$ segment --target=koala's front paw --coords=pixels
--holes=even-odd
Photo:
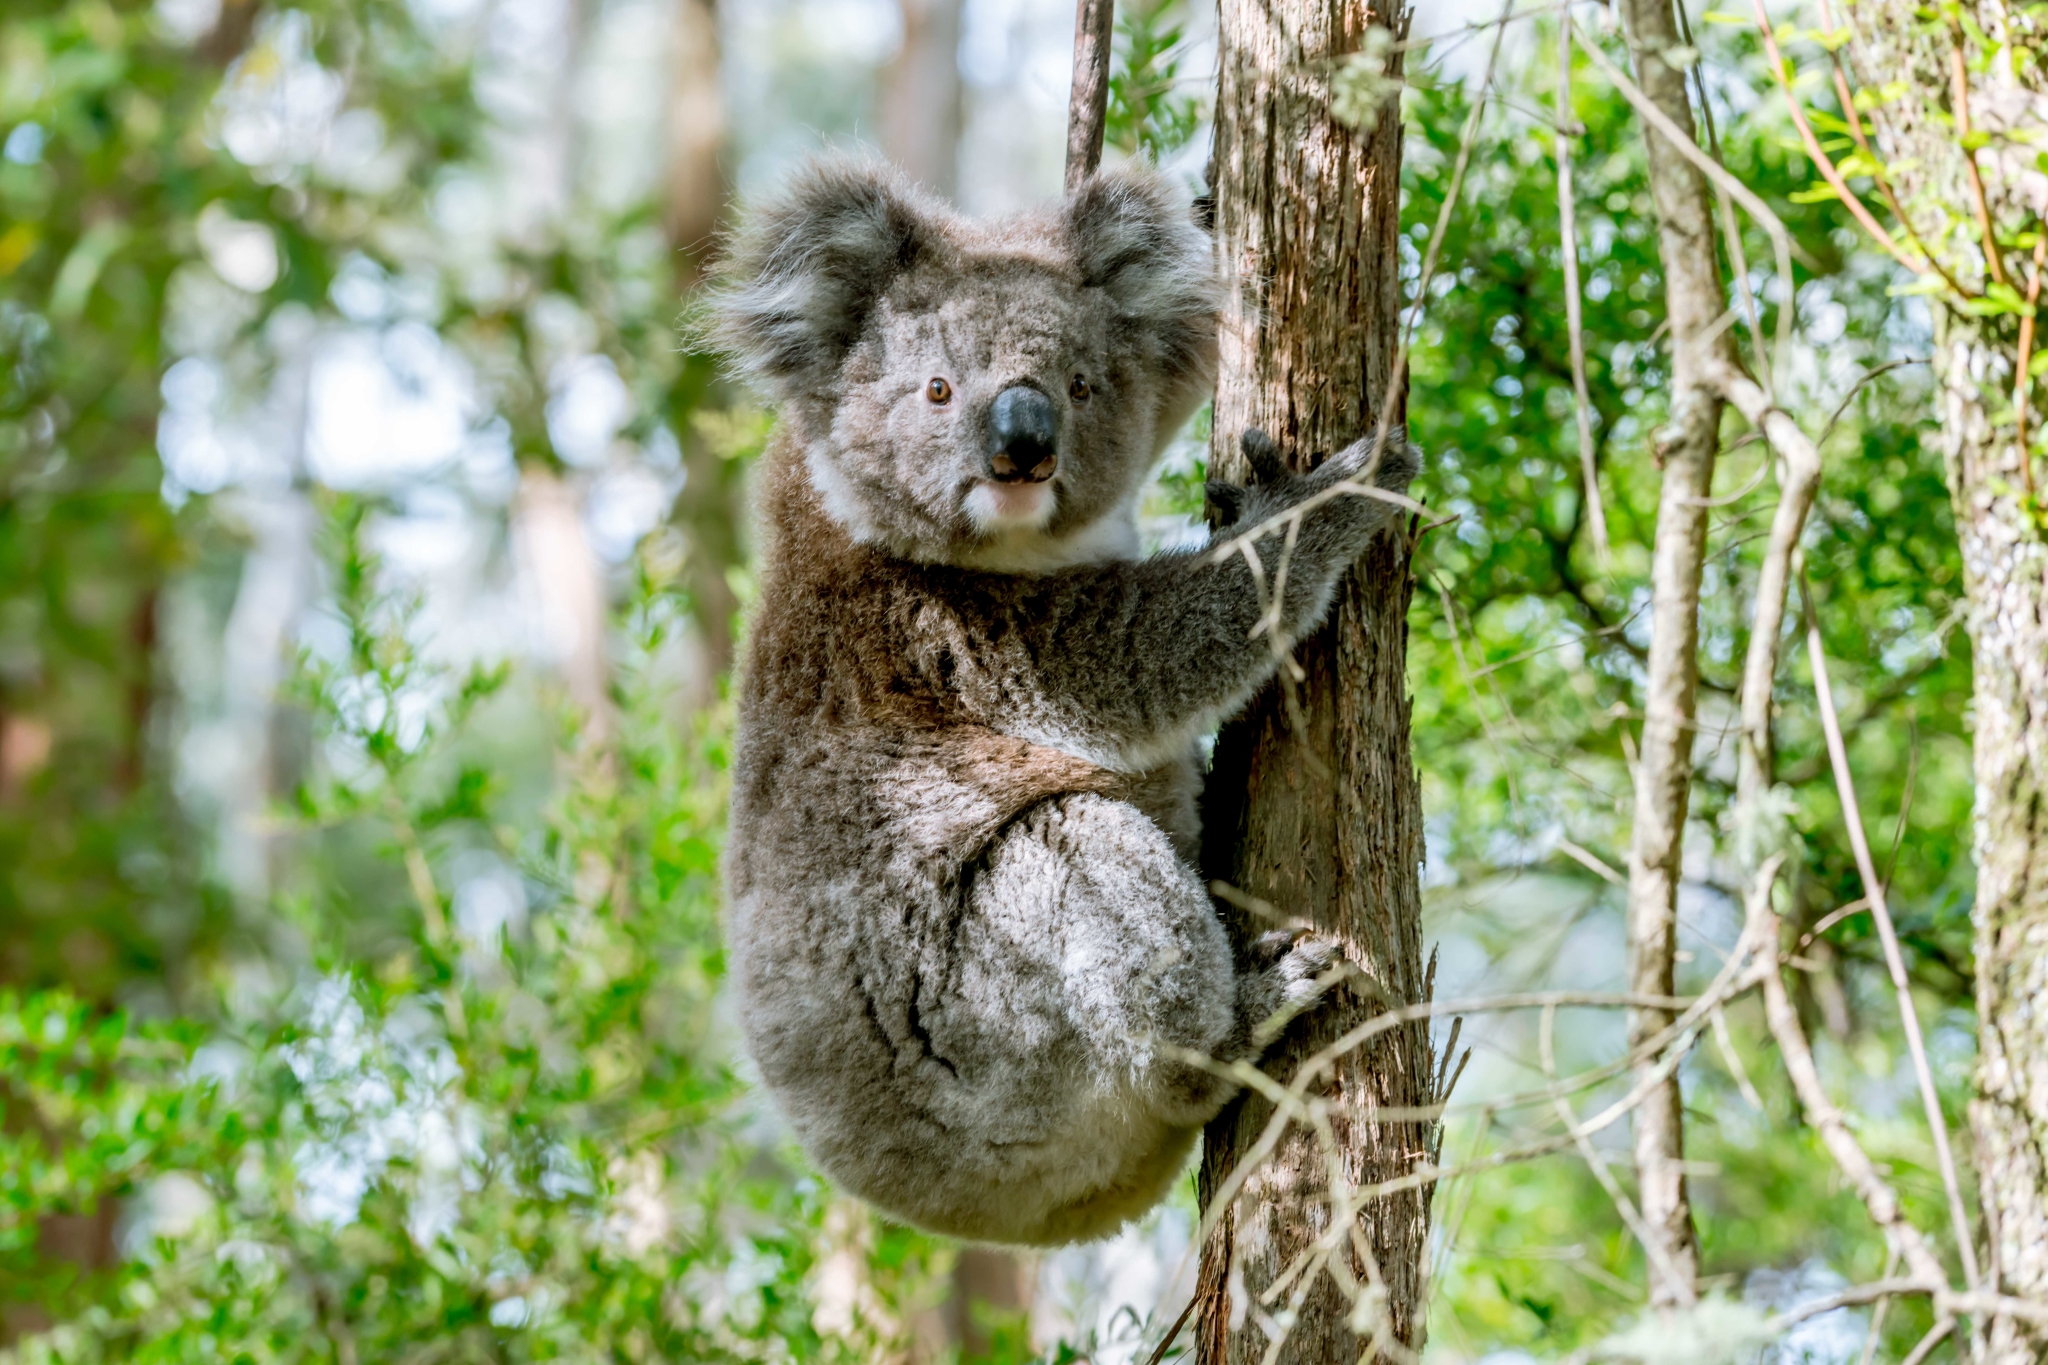
[[[1218,480],[1205,483],[1205,520],[1213,533],[1240,525],[1247,519],[1247,510],[1270,510],[1274,502],[1273,494],[1297,477],[1288,470],[1277,446],[1262,429],[1250,428],[1240,436],[1240,449],[1250,470],[1246,484],[1234,484]]]
[[[1335,939],[1290,931],[1281,931],[1263,935],[1252,945],[1249,965],[1257,987],[1250,993],[1250,1036],[1255,1050],[1262,1051],[1292,1019],[1315,1004],[1334,983],[1329,974],[1344,961],[1341,945]]]

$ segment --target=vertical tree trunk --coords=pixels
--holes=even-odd
[[[716,0],[675,0],[665,122],[664,231],[675,258],[678,288],[686,291],[700,281],[722,219],[727,187],[721,161],[727,131],[721,81],[721,51]]]
[[[1937,404],[1962,553],[1973,650],[1976,898],[1973,911],[1980,1033],[1972,1132],[1990,1260],[1987,1290],[2048,1301],[2048,713],[2048,524],[2036,508],[2042,384],[2019,376],[2023,344],[2039,354],[2038,331],[2026,333],[2014,313],[1977,317],[1951,292],[1935,297]],[[2048,84],[2041,54],[2048,43],[2048,22],[2018,6],[1986,0],[1961,5],[1961,23],[1930,24],[1910,0],[1856,0],[1851,9],[1861,79],[1899,92],[1874,111],[1878,140],[1908,214],[1954,282],[1976,295],[2003,284],[2019,297],[2037,296],[2043,256],[2016,249],[2020,231],[2042,232],[2048,185],[2032,147],[2008,138],[2014,131],[2039,133]],[[2048,1358],[2048,1329],[2005,1319],[1990,1324],[1983,1360],[2008,1365]],[[1960,140],[1971,131],[1989,138],[1982,150],[1966,155]],[[2022,444],[2019,415],[2024,403],[2030,440]],[[1987,53],[1964,24],[2000,48]]]
[[[1397,268],[1401,127],[1391,104],[1370,133],[1357,133],[1331,118],[1328,80],[1339,59],[1362,48],[1370,24],[1405,32],[1408,15],[1380,0],[1224,0],[1219,13],[1219,85],[1212,170],[1219,258],[1232,285],[1226,305],[1212,463],[1220,478],[1243,479],[1238,433],[1261,426],[1304,465],[1371,431],[1382,404],[1402,405],[1403,394],[1389,391],[1400,301]],[[1268,689],[1220,735],[1205,803],[1205,861],[1208,873],[1340,937],[1368,980],[1356,994],[1339,992],[1298,1021],[1270,1053],[1267,1068],[1284,1081],[1299,1063],[1366,1017],[1425,995],[1418,872],[1423,852],[1419,791],[1412,767],[1405,679],[1406,612],[1412,590],[1406,538],[1389,534],[1373,544],[1341,586],[1329,624],[1298,647],[1300,712],[1293,723],[1278,687]],[[1356,1362],[1370,1341],[1419,1351],[1423,1339],[1430,1188],[1412,1188],[1367,1205],[1356,1218],[1357,1238],[1337,1229],[1325,1245],[1380,1302],[1359,1314],[1330,1272],[1301,1277],[1280,1302],[1260,1304],[1261,1293],[1330,1230],[1329,1164],[1314,1134],[1295,1128],[1249,1181],[1202,1251],[1198,1356],[1207,1365],[1262,1361],[1294,1304],[1281,1361]],[[1431,1155],[1434,1124],[1382,1113],[1426,1107],[1434,1098],[1429,1030],[1415,1024],[1383,1034],[1346,1057],[1323,1087],[1346,1181],[1357,1187],[1406,1176]],[[1225,1110],[1206,1131],[1200,1182],[1205,1208],[1267,1124],[1270,1106],[1249,1094]],[[1226,909],[1239,939],[1271,926]]]
[[[1669,139],[1646,127],[1644,134],[1658,229],[1672,351],[1669,419],[1653,439],[1663,477],[1652,564],[1652,622],[1629,870],[1627,929],[1629,989],[1667,997],[1675,992],[1676,906],[1691,778],[1697,686],[1698,610],[1711,487],[1723,405],[1719,378],[1734,362],[1727,331],[1715,327],[1725,305],[1712,225],[1712,207],[1704,177]],[[1667,1309],[1695,1301],[1698,1251],[1683,1166],[1682,1104],[1678,1081],[1673,1076],[1654,1086],[1634,1115],[1634,1148],[1652,1304]],[[1623,0],[1622,10],[1638,84],[1646,97],[1688,136],[1694,127],[1683,61],[1666,58],[1682,47],[1669,0]],[[1660,1010],[1632,1010],[1628,1037],[1632,1047],[1668,1027],[1672,1016]],[[1639,1078],[1655,1068],[1654,1058],[1637,1063]]]
[[[1977,889],[1973,915],[1980,1028],[1977,1095],[1970,1111],[1982,1205],[1990,1237],[1992,1288],[2007,1294],[2048,1301],[2048,733],[2048,562],[2039,521],[2031,523],[2018,493],[2020,452],[2009,427],[1995,425],[1989,411],[2004,406],[2005,396],[1981,382],[1984,375],[2011,375],[2010,345],[1979,320],[1944,312],[1936,351],[1944,435],[1965,573],[1973,647]],[[2004,1319],[1990,1335],[1991,1360],[2016,1365],[2048,1357],[2048,1330]]]
[[[923,185],[950,200],[957,192],[959,148],[963,124],[963,90],[957,59],[961,34],[962,0],[899,0],[903,36],[901,47],[883,79],[878,120],[882,146],[887,155]]]
[[[723,159],[727,132],[717,0],[675,0],[666,126],[664,225],[680,296],[699,287],[723,226],[729,187]],[[742,467],[713,449],[691,426],[690,416],[704,404],[717,401],[715,361],[692,354],[670,397],[671,417],[684,457],[686,480],[670,515],[687,538],[689,553],[684,575],[702,648],[701,659],[687,690],[694,705],[716,699],[718,679],[731,668],[734,645],[732,621],[739,605],[728,581],[728,571],[743,561]]]

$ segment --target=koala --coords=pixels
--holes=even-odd
[[[1210,244],[1179,197],[1150,172],[1100,173],[1058,205],[993,222],[962,218],[876,166],[814,163],[740,235],[715,302],[716,336],[779,406],[779,424],[756,475],[762,569],[741,672],[727,859],[729,951],[746,1045],[808,1154],[831,1178],[899,1220],[973,1241],[1047,1245],[1102,1236],[1153,1205],[1183,1169],[1195,1136],[1237,1088],[1191,1058],[1256,1059],[1274,1024],[1310,1000],[1338,952],[1331,942],[1271,934],[1235,952],[1195,866],[1201,738],[1275,673],[1265,591],[1242,556],[1203,550],[1141,555],[1134,511],[1149,468],[1214,383],[1220,287]],[[1276,619],[1283,643],[1316,627],[1344,570],[1397,512],[1386,500],[1343,493],[1302,514]],[[1369,442],[1293,476],[1270,441],[1250,433],[1253,485],[1214,491],[1247,532],[1364,470]],[[1417,462],[1402,438],[1377,462],[1380,487],[1404,488]],[[1268,528],[1259,544],[1269,574],[1283,534]]]

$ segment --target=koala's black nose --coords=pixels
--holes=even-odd
[[[1058,424],[1051,400],[1036,388],[1018,384],[1001,392],[991,409],[988,472],[992,478],[1006,482],[1041,482],[1051,477],[1056,467]]]

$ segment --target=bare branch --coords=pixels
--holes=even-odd
[[[1895,992],[1949,1207],[1965,1279],[1973,1293],[1980,1285],[1971,1230],[1941,1109],[1898,940],[1864,830],[1841,730],[1832,699],[1823,644],[1811,592],[1802,567],[1801,586],[1806,621],[1808,649],[1819,712],[1853,854],[1878,932]]]
[[[1787,294],[1782,307],[1788,313],[1793,308],[1794,286],[1791,237],[1780,219],[1754,192],[1702,152],[1690,135],[1646,97],[1641,89],[1574,25],[1574,32],[1583,52],[1621,92],[1638,114],[1687,160],[1699,168],[1720,191],[1729,195],[1764,229],[1774,244],[1778,272]]]
[[[1956,1321],[1950,1317],[1941,1317],[1903,1360],[1901,1365],[1921,1365],[1953,1330]]]
[[[1074,55],[1066,151],[1065,190],[1071,195],[1098,167],[1102,156],[1110,79],[1113,0],[1077,0]]]
[[[1738,757],[1736,824],[1744,847],[1744,862],[1752,865],[1765,851],[1760,843],[1765,797],[1773,781],[1772,701],[1794,556],[1820,482],[1821,462],[1817,447],[1788,415],[1774,405],[1756,384],[1731,364],[1719,376],[1721,390],[1753,426],[1764,433],[1783,462],[1779,499],[1758,577],[1741,690],[1741,739]]]
[[[1655,438],[1663,475],[1652,555],[1652,632],[1644,693],[1644,718],[1637,761],[1626,924],[1629,986],[1643,995],[1673,993],[1677,942],[1676,903],[1692,777],[1692,735],[1696,728],[1700,589],[1706,554],[1708,511],[1723,405],[1717,378],[1734,364],[1706,179],[1722,172],[1691,140],[1693,116],[1674,16],[1667,0],[1624,0],[1622,17],[1641,86],[1627,79],[1597,46],[1580,38],[1581,46],[1661,136],[1645,136],[1673,356],[1668,419]],[[1675,1080],[1667,1078],[1653,1089],[1634,1117],[1634,1156],[1651,1276],[1651,1304],[1662,1310],[1695,1304],[1698,1252],[1685,1175],[1682,1100]],[[1630,1015],[1631,1045],[1669,1026],[1668,1014],[1650,1008]],[[1639,1084],[1655,1072],[1648,1062],[1637,1063]]]
[[[1610,570],[1611,557],[1607,523],[1599,484],[1586,371],[1570,140],[1573,123],[1571,104],[1571,36],[1567,8],[1561,8],[1554,142],[1557,171],[1561,239],[1560,254],[1563,271],[1573,390],[1585,502],[1596,558],[1603,572]]]
[[[1846,1121],[1827,1095],[1776,962],[1762,977],[1766,1017],[1793,1085],[1811,1122],[1837,1165],[1864,1202],[1867,1212],[1908,1266],[1916,1283],[1945,1287],[1946,1273],[1920,1232],[1903,1215],[1897,1196],[1847,1129]],[[1747,923],[1772,957],[1781,934],[1780,920],[1769,903],[1776,865],[1766,865],[1750,895]]]

